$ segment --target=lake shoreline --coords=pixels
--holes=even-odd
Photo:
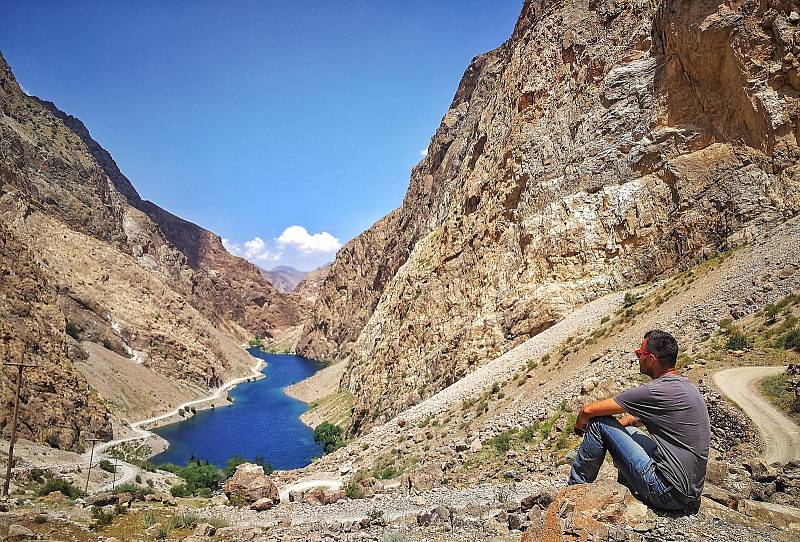
[[[207,395],[184,402],[174,409],[145,419],[127,423],[125,435],[104,443],[97,447],[96,453],[100,454],[120,444],[139,440],[148,447],[150,451],[144,459],[148,460],[166,451],[170,446],[169,441],[152,431],[157,429],[192,419],[181,416],[178,411],[192,405],[199,411],[214,409],[232,405],[232,402],[227,399],[230,391],[234,389],[240,384],[259,380],[264,378],[263,370],[267,367],[266,361],[251,354],[248,350],[247,345],[238,345],[244,350],[257,362],[250,369],[250,376],[235,377]]]
[[[207,401],[197,410],[211,411],[211,405],[230,405],[236,407],[215,412],[205,412],[203,418],[189,424],[179,423],[192,421],[195,416],[180,417],[175,415],[158,420],[157,425],[148,426],[159,441],[165,440],[171,443],[164,449],[159,445],[153,446],[150,458],[152,462],[183,464],[191,457],[201,458],[219,466],[234,454],[250,458],[262,455],[278,470],[300,468],[318,454],[318,444],[313,441],[313,430],[300,419],[308,405],[286,393],[286,388],[303,381],[321,370],[319,362],[300,356],[268,353],[254,347],[250,354],[263,362],[256,366],[263,371],[257,380],[262,382],[259,386],[241,388],[230,402],[225,399],[236,386],[232,386],[213,401]]]

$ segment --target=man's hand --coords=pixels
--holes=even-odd
[[[632,426],[641,425],[641,423],[639,419],[631,415],[627,415],[619,419],[620,424],[624,427]]]
[[[584,435],[586,427],[590,418],[582,409],[576,419],[574,426],[574,433],[577,435]]]
[[[577,417],[574,427],[574,432],[579,435],[583,434],[590,419],[594,417],[603,416],[607,416],[624,413],[622,407],[612,399],[604,400],[589,404],[582,408]]]

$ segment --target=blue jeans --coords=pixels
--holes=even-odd
[[[655,442],[641,431],[633,427],[624,427],[614,418],[610,416],[592,418],[587,425],[583,440],[578,449],[577,456],[573,463],[568,484],[591,483],[596,479],[607,451],[609,452],[619,472],[618,481],[630,489],[634,496],[652,508],[672,511],[683,510],[687,504],[674,497],[671,484],[664,480],[657,470],[652,456],[656,448]]]

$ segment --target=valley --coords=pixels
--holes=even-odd
[[[472,58],[426,150],[413,168],[402,204],[337,250],[333,262],[308,273],[283,265],[267,270],[238,255],[220,236],[145,200],[80,120],[23,91],[3,56],[0,65],[0,349],[4,358],[37,362],[25,372],[10,497],[0,499],[0,538],[65,540],[362,541],[796,540],[800,533],[799,387],[800,341],[800,4],[793,0],[725,3],[681,0],[525,2],[503,45]],[[612,461],[606,461],[596,483],[571,486],[566,483],[581,438],[572,431],[582,407],[648,381],[633,352],[651,329],[666,330],[678,340],[677,372],[695,384],[707,406],[712,431],[700,510],[673,514],[649,508],[619,482]],[[16,372],[6,367],[0,374],[0,463],[7,464]]]

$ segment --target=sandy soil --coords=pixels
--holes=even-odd
[[[285,389],[285,393],[294,398],[302,401],[308,403],[321,399],[337,391],[340,380],[347,366],[346,363],[337,363],[319,371],[310,377],[290,386]]]

